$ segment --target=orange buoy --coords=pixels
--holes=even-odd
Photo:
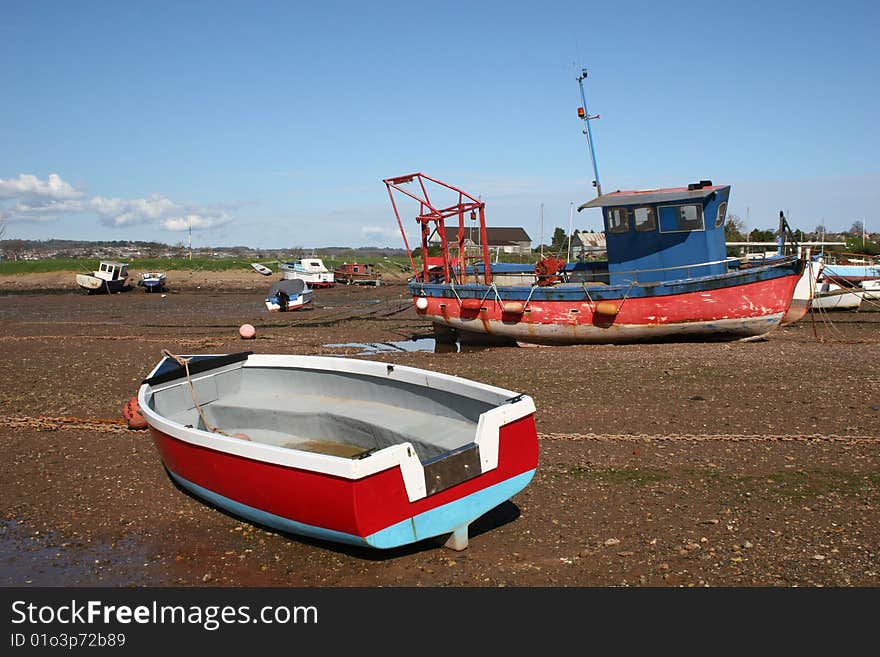
[[[609,301],[602,301],[596,304],[595,312],[600,315],[615,316],[619,311],[619,307],[616,303]]]
[[[461,301],[461,307],[462,311],[476,312],[480,310],[483,302],[479,299],[473,298],[466,298]]]
[[[244,339],[251,339],[255,338],[255,328],[250,324],[245,324],[240,327],[239,331],[240,335]]]
[[[148,426],[144,416],[142,415],[137,396],[133,396],[124,406],[123,411],[123,415],[129,429],[140,430],[146,429]]]
[[[514,314],[518,315],[523,314],[524,310],[524,304],[521,302],[505,302],[502,307],[503,314]]]

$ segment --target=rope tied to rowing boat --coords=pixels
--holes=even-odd
[[[168,349],[163,349],[162,354],[166,357],[175,361],[184,369],[193,404],[199,415],[206,429],[214,433],[219,433],[223,435],[227,435],[209,422],[201,408],[196,395],[189,369],[189,363],[192,358],[186,358],[172,354]]]
[[[206,429],[211,432],[230,437],[240,438],[246,440],[250,440],[250,437],[242,433],[235,434],[231,436],[217,427],[213,426],[207,419],[198,401],[190,374],[189,367],[190,358],[186,358],[173,354],[165,348],[161,353],[166,357],[175,361],[184,369],[193,404]]]

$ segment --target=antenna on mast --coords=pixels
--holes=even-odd
[[[582,103],[582,107],[578,107],[578,115],[585,125],[583,132],[587,137],[587,141],[592,163],[594,174],[593,186],[595,186],[597,191],[597,196],[601,196],[602,193],[593,140],[590,125],[590,121],[594,119],[599,119],[601,115],[591,115],[588,113],[583,84],[583,80],[588,77],[587,69],[582,68],[580,75],[577,76]]]
[[[540,256],[543,260],[543,242],[544,233],[543,210],[545,204],[541,203],[540,208]]]

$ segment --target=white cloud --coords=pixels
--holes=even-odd
[[[20,174],[18,178],[0,179],[0,219],[7,221],[34,222],[58,221],[61,215],[95,213],[103,224],[114,227],[122,227],[144,224],[152,224],[169,231],[203,230],[230,222],[232,219],[225,208],[177,203],[158,194],[153,194],[146,198],[132,199],[109,198],[98,196],[82,200],[82,194],[56,174],[50,174],[46,181],[29,174]]]
[[[97,213],[103,223],[117,227],[133,224],[146,223],[152,221],[159,221],[168,215],[179,211],[174,203],[168,199],[155,194],[145,199],[137,199],[129,200],[99,197],[95,197],[87,203],[87,207]]]
[[[161,221],[160,226],[166,230],[171,231],[186,231],[191,228],[194,230],[206,229],[227,223],[232,220],[223,213],[219,213],[214,216],[206,216],[198,214],[188,214],[183,217],[168,218]]]
[[[58,174],[52,173],[45,182],[30,174],[20,174],[17,179],[0,179],[0,199],[22,199],[52,201],[60,201],[80,198],[83,194],[66,182]]]
[[[396,224],[390,227],[372,226],[362,226],[360,230],[361,236],[365,239],[380,237],[393,237],[399,235],[399,230]]]

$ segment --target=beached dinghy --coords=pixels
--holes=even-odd
[[[301,309],[312,302],[312,291],[302,279],[282,279],[271,286],[265,300],[266,307],[271,312],[283,312]]]
[[[256,523],[286,532],[345,543],[387,549],[450,533],[447,545],[457,550],[467,547],[469,523],[520,492],[531,481],[537,465],[538,449],[533,400],[528,396],[453,376],[386,363],[332,357],[240,354],[179,358],[167,353],[139,389],[138,401],[167,471],[183,488],[225,510]]]

